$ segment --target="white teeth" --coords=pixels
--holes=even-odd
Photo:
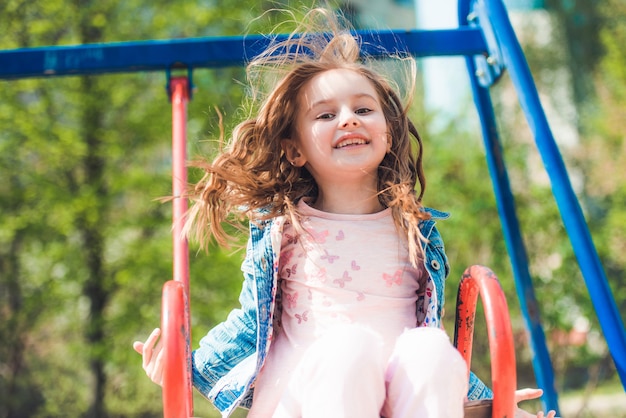
[[[355,139],[349,139],[340,143],[335,147],[338,148],[342,148],[350,145],[361,144],[366,144],[367,142],[363,139],[353,138]]]

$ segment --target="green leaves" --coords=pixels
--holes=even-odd
[[[144,338],[159,323],[161,285],[171,278],[171,204],[156,201],[171,194],[171,105],[164,90],[166,74],[146,73],[6,81],[0,89],[0,196],[0,335],[3,341],[0,362],[9,366],[0,371],[0,416],[78,416],[89,412],[89,416],[160,414],[160,391],[145,377],[139,356],[131,349],[132,340]],[[252,7],[229,10],[181,2],[82,2],[79,8],[59,2],[8,2],[1,5],[3,36],[0,48],[199,36],[208,32],[242,34],[247,19],[236,19],[254,12]],[[216,137],[212,107],[220,108],[229,124],[243,92],[232,80],[242,78],[243,69],[199,70],[193,76],[199,91],[189,105],[189,154],[211,151],[199,142]],[[237,300],[240,257],[226,257],[216,250],[193,261],[194,279],[207,289],[199,294],[194,322],[202,335]]]

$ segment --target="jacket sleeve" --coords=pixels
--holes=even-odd
[[[470,371],[469,388],[467,396],[469,401],[470,400],[489,399],[493,399],[493,394],[492,390],[487,387],[474,373]]]
[[[205,396],[210,398],[209,393],[220,379],[228,373],[237,365],[254,353],[256,348],[257,319],[254,276],[251,271],[242,267],[244,271],[244,280],[239,300],[241,307],[232,311],[225,321],[210,330],[206,336],[201,339],[199,346],[192,354],[193,385]]]

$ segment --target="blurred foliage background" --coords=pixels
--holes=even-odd
[[[171,193],[171,108],[164,89],[166,75],[159,73],[131,74],[0,81],[0,374],[0,417],[161,417],[160,389],[145,377],[139,356],[131,349],[132,340],[143,340],[159,322],[161,285],[171,277],[171,208],[157,199]],[[547,0],[540,18],[516,23],[531,68],[551,120],[566,127],[559,143],[623,319],[626,314],[626,139],[626,4],[621,0],[582,2]],[[578,416],[596,416],[584,406],[598,387],[611,382],[621,390],[614,367],[532,139],[506,75],[493,91],[499,126],[544,326],[555,369],[557,389],[562,393],[581,389],[585,396]],[[414,118],[426,141],[427,205],[452,212],[453,218],[439,224],[453,268],[447,288],[447,329],[453,331],[453,307],[460,274],[470,264],[488,264],[499,276],[507,294],[516,336],[519,386],[535,386],[531,359],[480,138],[470,96],[457,97],[469,110],[435,130],[430,125],[437,115],[425,108],[418,88]],[[0,49],[170,38],[237,35],[268,32],[282,17],[273,11],[254,19],[281,3],[247,0],[157,1],[40,1],[6,0],[0,3]],[[188,139],[190,156],[212,154],[218,145],[220,112],[227,131],[241,118],[245,76],[242,68],[194,71],[195,95],[189,105]],[[194,344],[235,306],[240,285],[242,252],[212,248],[206,253],[191,246],[192,335]],[[486,339],[476,336],[473,369],[488,382],[490,366]],[[195,394],[196,416],[217,416],[211,406]],[[298,1],[283,3],[299,10]]]

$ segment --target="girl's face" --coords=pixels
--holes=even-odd
[[[377,169],[391,145],[388,136],[387,122],[382,110],[379,97],[374,87],[367,78],[355,71],[347,69],[334,69],[318,74],[305,85],[300,94],[295,127],[295,138],[285,142],[285,151],[289,160],[297,166],[305,166],[314,178],[321,189],[329,182],[333,183],[355,180],[377,182]]]

